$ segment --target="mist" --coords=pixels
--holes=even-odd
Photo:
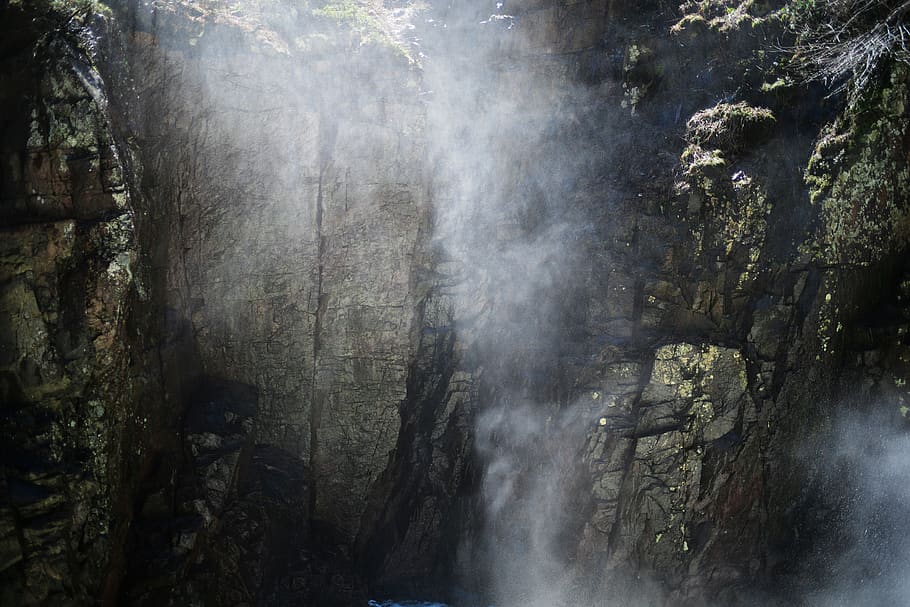
[[[251,605],[494,607],[822,607],[898,605],[910,595],[910,436],[907,425],[910,372],[910,171],[910,71],[902,55],[880,56],[854,81],[827,84],[800,73],[799,39],[824,22],[824,2],[542,0],[40,0],[5,3],[0,143],[0,231],[0,385],[12,445],[0,458],[0,604]]]
[[[561,373],[558,368],[566,315],[576,305],[571,296],[579,278],[588,272],[579,235],[590,223],[574,202],[574,185],[591,159],[563,135],[577,123],[576,111],[594,102],[594,93],[551,71],[546,63],[546,49],[531,46],[521,19],[510,13],[511,3],[497,2],[434,13],[431,50],[423,60],[424,84],[429,90],[428,122],[434,207],[433,239],[445,266],[459,280],[451,292],[458,334],[477,354],[473,363],[482,369],[487,390],[477,406],[473,435],[474,451],[482,478],[477,501],[481,529],[471,545],[461,542],[462,561],[469,562],[463,574],[496,605],[559,605],[570,599],[573,589],[571,534],[573,500],[575,465],[588,431],[598,423],[595,414],[569,402],[557,402],[555,392],[544,387]],[[542,62],[528,61],[526,53],[541,53]],[[531,67],[515,71],[516,64]],[[601,153],[594,161],[607,161]]]
[[[347,355],[376,359],[409,347],[400,335],[413,316],[381,312],[414,307],[413,279],[397,269],[422,245],[430,250],[459,344],[481,391],[472,413],[471,449],[480,480],[473,506],[476,529],[466,529],[456,548],[459,584],[496,605],[640,604],[675,603],[647,573],[622,562],[634,549],[615,546],[591,559],[585,518],[595,506],[587,496],[592,482],[591,444],[622,457],[623,443],[647,417],[642,406],[616,407],[628,386],[578,380],[578,367],[633,338],[628,328],[636,313],[630,299],[594,308],[583,291],[602,276],[648,276],[655,262],[637,249],[621,215],[642,195],[625,179],[627,130],[655,126],[639,122],[625,83],[620,105],[615,84],[585,82],[558,57],[588,43],[541,27],[537,10],[510,2],[485,2],[409,5],[379,15],[391,51],[366,44],[364,30],[347,33],[349,54],[340,68],[288,64],[290,81],[270,76],[291,42],[308,51],[346,28],[314,24],[304,11],[288,20],[264,6],[235,18],[276,28],[279,38],[266,38],[263,58],[238,53],[234,39],[208,39],[202,30],[193,45],[199,64],[212,66],[181,81],[181,100],[191,106],[202,103],[205,136],[195,164],[211,180],[214,205],[198,204],[196,214],[235,204],[248,208],[240,223],[228,221],[222,231],[183,237],[196,244],[172,271],[200,275],[181,290],[188,301],[224,299],[196,316],[201,350],[226,348],[238,323],[253,322],[266,349],[249,353],[275,364],[251,366],[247,357],[210,355],[217,373],[245,375],[249,367],[264,375],[246,378],[265,389],[257,440],[274,441],[304,458],[315,473],[314,513],[343,526],[360,512],[346,504],[350,495],[364,495],[381,470],[356,445],[365,441],[373,452],[394,449],[406,368],[395,364],[374,370],[373,380],[346,388]],[[274,331],[285,321],[260,319],[248,302],[269,294],[275,275],[299,297],[287,304],[312,319],[308,324],[317,333],[334,325],[348,336],[333,344],[327,340],[304,352]],[[887,576],[858,590],[835,587],[807,594],[809,604],[838,605],[900,596],[901,589]],[[848,520],[857,530],[898,503],[878,486],[859,489]],[[377,402],[374,413],[351,425],[339,409],[341,388],[350,402]],[[885,478],[895,481],[902,476],[896,435],[880,454]],[[362,343],[350,329],[390,321],[400,332]],[[206,286],[201,270],[213,256],[224,261],[216,282]],[[376,205],[389,196],[387,183],[394,183],[399,206],[388,214]],[[879,460],[852,458],[862,484]],[[595,67],[605,73],[636,69],[626,48],[619,65]],[[855,557],[876,561],[880,553],[857,539]],[[353,282],[360,293],[331,293],[334,278]],[[272,251],[275,241],[293,241],[292,255],[280,260]],[[630,254],[620,256],[597,240],[624,240]],[[275,377],[296,360],[300,371],[292,382]],[[688,552],[692,534],[683,527],[676,546]],[[231,296],[235,284],[242,284],[255,296]],[[398,102],[397,86],[415,93],[411,100]],[[575,327],[581,318],[595,324],[580,336]],[[428,234],[408,220],[425,215]],[[859,428],[833,442],[851,444]],[[592,189],[602,189],[594,206],[587,197]],[[851,459],[845,450],[825,460]],[[256,127],[251,129],[247,116],[253,107]],[[599,565],[606,581],[593,581]],[[668,340],[656,326],[655,342]]]
[[[170,269],[178,307],[187,309],[210,373],[240,376],[263,390],[255,440],[274,443],[304,459],[314,476],[310,515],[338,526],[343,536],[356,537],[364,499],[384,471],[375,455],[400,450],[398,403],[406,399],[407,326],[420,321],[412,311],[422,295],[407,268],[412,262],[439,277],[430,292],[444,301],[458,345],[460,369],[472,377],[479,396],[471,406],[470,465],[478,474],[467,523],[454,547],[455,582],[497,606],[703,604],[661,586],[686,584],[686,566],[710,547],[694,537],[696,494],[677,498],[666,460],[696,487],[704,450],[720,459],[760,417],[745,386],[716,388],[713,348],[685,343],[710,341],[711,331],[666,336],[657,317],[669,304],[656,302],[670,246],[638,243],[638,230],[652,229],[663,192],[644,194],[642,160],[663,164],[677,140],[658,137],[632,161],[628,153],[630,134],[682,129],[680,109],[705,103],[694,98],[641,118],[634,106],[654,77],[630,25],[609,26],[599,40],[581,26],[565,33],[546,24],[542,7],[487,2],[371,5],[373,23],[313,21],[304,9],[287,17],[263,5],[229,15],[254,32],[267,31],[262,58],[239,53],[236,40],[196,32],[190,42],[199,73],[177,70],[178,101],[190,109],[184,126],[176,112],[174,129],[205,133],[191,162],[208,183],[178,226],[188,246]],[[855,495],[841,522],[854,532],[846,555],[830,563],[832,579],[872,562],[868,579],[806,592],[811,605],[883,604],[906,594],[902,565],[880,565],[885,552],[896,564],[907,554],[904,542],[887,542],[899,519],[906,439],[895,433],[870,453],[838,449],[823,458],[834,466],[820,473],[833,484],[844,466],[856,481]],[[318,56],[330,36],[347,36],[345,58],[296,64],[295,52]],[[629,367],[637,350],[676,342],[666,360]],[[613,369],[592,380],[584,370],[591,360],[606,360],[619,375],[632,369],[642,377],[616,382]],[[689,373],[702,374],[708,407],[682,393]],[[833,444],[854,446],[866,430],[855,420],[836,432]],[[248,322],[254,327],[253,349],[234,355],[233,337]],[[598,500],[589,497],[604,467],[640,465],[641,476],[609,470]],[[646,562],[636,545],[653,539],[675,552]],[[728,349],[719,368],[755,372]],[[241,207],[238,220],[208,222],[207,214]],[[592,7],[580,23],[609,18],[612,9]],[[672,414],[662,411],[667,390],[678,393]],[[622,530],[637,506],[650,514]],[[654,571],[661,559],[674,563],[675,574]],[[652,433],[662,433],[668,444],[645,447]],[[692,351],[701,358],[688,369],[681,353]],[[306,343],[305,332],[336,335]],[[562,57],[595,53],[573,65]],[[644,393],[629,399],[635,383]]]
[[[907,479],[910,474],[910,442],[905,423],[893,415],[894,406],[863,412],[846,412],[836,417],[830,430],[822,433],[819,449],[801,454],[808,466],[821,469],[821,491],[828,493],[819,501],[824,505],[817,515],[825,518],[836,533],[826,538],[823,534],[811,557],[819,562],[824,584],[820,589],[810,582],[805,601],[807,605],[839,607],[846,605],[884,605],[901,603],[908,594],[910,543],[907,539],[908,521],[903,511],[908,499]]]

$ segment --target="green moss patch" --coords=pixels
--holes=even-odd
[[[722,103],[697,113],[690,118],[687,124],[686,138],[692,144],[707,148],[714,148],[729,152],[737,151],[766,137],[776,122],[773,113],[766,108],[754,107],[741,102],[736,104]]]
[[[910,121],[906,118],[910,99],[910,66],[896,63],[888,79],[878,86],[865,91],[857,104],[852,105],[833,123],[824,129],[817,143],[806,172],[812,203],[819,206],[823,223],[822,246],[815,254],[824,262],[865,265],[897,251],[910,243],[910,167],[907,162],[908,153],[906,143],[910,137]]]
[[[725,34],[744,29],[753,29],[764,23],[769,19],[777,18],[781,12],[773,10],[771,3],[758,0],[689,0],[681,5],[680,9],[683,13],[683,17],[670,29],[673,33],[709,31]]]

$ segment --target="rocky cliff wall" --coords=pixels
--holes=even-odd
[[[906,69],[890,64],[849,109],[815,85],[794,84],[779,48],[790,43],[783,3],[591,2],[431,5],[424,12],[251,3],[243,9],[178,2],[113,4],[114,11],[6,8],[26,33],[5,43],[4,202],[4,399],[13,445],[4,459],[4,591],[11,601],[241,604],[288,601],[353,604],[373,593],[456,596],[459,588],[501,603],[568,600],[655,604],[793,604],[874,574],[882,580],[856,600],[894,596],[897,570],[875,554],[904,555],[893,490],[874,495],[878,510],[868,510],[869,476],[891,451],[840,448],[873,431],[898,441],[907,407]],[[848,566],[841,537],[854,538]],[[863,542],[859,520],[879,543]]]
[[[470,39],[464,61],[425,67],[429,83],[457,82],[453,97],[464,112],[431,106],[429,113],[455,122],[446,135],[467,132],[465,146],[480,157],[476,164],[448,150],[435,167],[434,197],[443,264],[424,311],[426,321],[405,404],[415,412],[407,418],[389,477],[393,498],[361,537],[377,581],[398,592],[439,575],[490,593],[500,602],[615,601],[681,604],[771,604],[810,600],[836,576],[852,570],[833,547],[839,533],[853,534],[862,482],[828,485],[832,467],[888,466],[846,459],[835,446],[847,410],[871,416],[865,431],[888,433],[902,426],[904,368],[871,362],[901,357],[906,311],[901,312],[906,206],[901,192],[905,161],[887,161],[903,145],[904,114],[900,64],[866,93],[862,108],[845,110],[815,87],[791,83],[780,47],[792,43],[780,6],[755,3],[638,4],[586,3],[526,5],[441,17],[465,28],[450,40]],[[858,120],[871,130],[845,135],[847,148],[826,146]],[[850,184],[848,214],[833,183]],[[877,558],[867,542],[857,574]],[[852,252],[831,262],[847,232]],[[890,131],[889,143],[874,152],[869,142]],[[877,600],[890,579],[863,599]],[[875,321],[864,310],[890,310]],[[872,337],[870,321],[884,327]],[[446,184],[448,163],[457,169]]]
[[[132,495],[158,449],[178,446],[160,431],[174,411],[168,403],[182,358],[176,339],[166,338],[155,297],[155,281],[144,264],[149,225],[143,221],[127,134],[110,107],[107,83],[100,74],[96,34],[105,33],[110,15],[71,7],[65,12],[45,5],[27,6],[4,6],[3,85],[2,271],[2,317],[3,386],[2,599],[3,604],[85,604],[115,597],[132,508]]]
[[[195,15],[191,6],[177,5],[173,13],[165,6],[152,15],[138,15],[130,65],[138,89],[139,147],[147,177],[144,188],[163,222],[167,222],[168,299],[193,332],[205,372],[255,385],[260,395],[255,427],[256,440],[282,447],[310,467],[314,476],[314,506],[321,517],[354,535],[364,493],[381,470],[397,433],[414,305],[411,277],[417,237],[424,223],[426,190],[421,165],[421,109],[407,79],[413,78],[404,59],[381,62],[392,71],[373,69],[381,63],[364,53],[348,53],[342,43],[325,43],[325,33],[312,33],[309,40],[269,40],[244,30],[242,24],[218,22],[218,13]],[[300,50],[317,41],[327,46],[320,52]]]

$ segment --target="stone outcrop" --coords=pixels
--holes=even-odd
[[[148,444],[146,431],[151,421],[166,410],[160,403],[160,376],[146,367],[146,326],[137,326],[134,306],[149,296],[138,266],[140,253],[131,195],[129,167],[108,109],[104,83],[98,71],[86,24],[93,17],[76,13],[67,20],[57,13],[19,6],[4,8],[5,34],[2,51],[3,165],[0,253],[0,368],[4,431],[2,467],[2,574],[0,601],[6,604],[84,604],[104,595],[110,554],[121,548],[126,523],[120,518],[136,466]]]
[[[218,14],[196,16],[189,4],[174,3],[174,13],[163,7],[154,18],[138,16],[130,63],[139,98],[131,111],[142,117],[136,140],[146,176],[144,190],[161,222],[167,222],[167,301],[192,329],[204,371],[257,386],[261,398],[254,431],[257,441],[275,445],[308,462],[314,474],[313,511],[354,537],[367,489],[383,469],[398,432],[409,348],[408,334],[415,305],[410,270],[426,206],[421,162],[421,112],[414,96],[402,96],[412,75],[404,58],[393,59],[391,73],[373,69],[379,61],[366,53],[348,55],[341,44],[316,53],[300,47],[275,45],[248,34],[236,24],[218,22]],[[326,35],[315,31],[310,38],[321,41]]]

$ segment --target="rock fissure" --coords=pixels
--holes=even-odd
[[[325,308],[327,304],[326,295],[323,290],[325,243],[326,236],[323,231],[324,204],[323,193],[323,182],[329,159],[322,159],[319,175],[315,204],[315,233],[317,242],[316,263],[316,299],[317,305],[314,319],[312,355],[312,386],[310,394],[310,455],[309,466],[311,471],[319,471],[319,429],[322,421],[321,416],[323,404],[322,396],[318,393],[317,376],[320,348],[320,336]],[[310,506],[311,512],[317,512],[317,487],[312,487],[310,493]]]

